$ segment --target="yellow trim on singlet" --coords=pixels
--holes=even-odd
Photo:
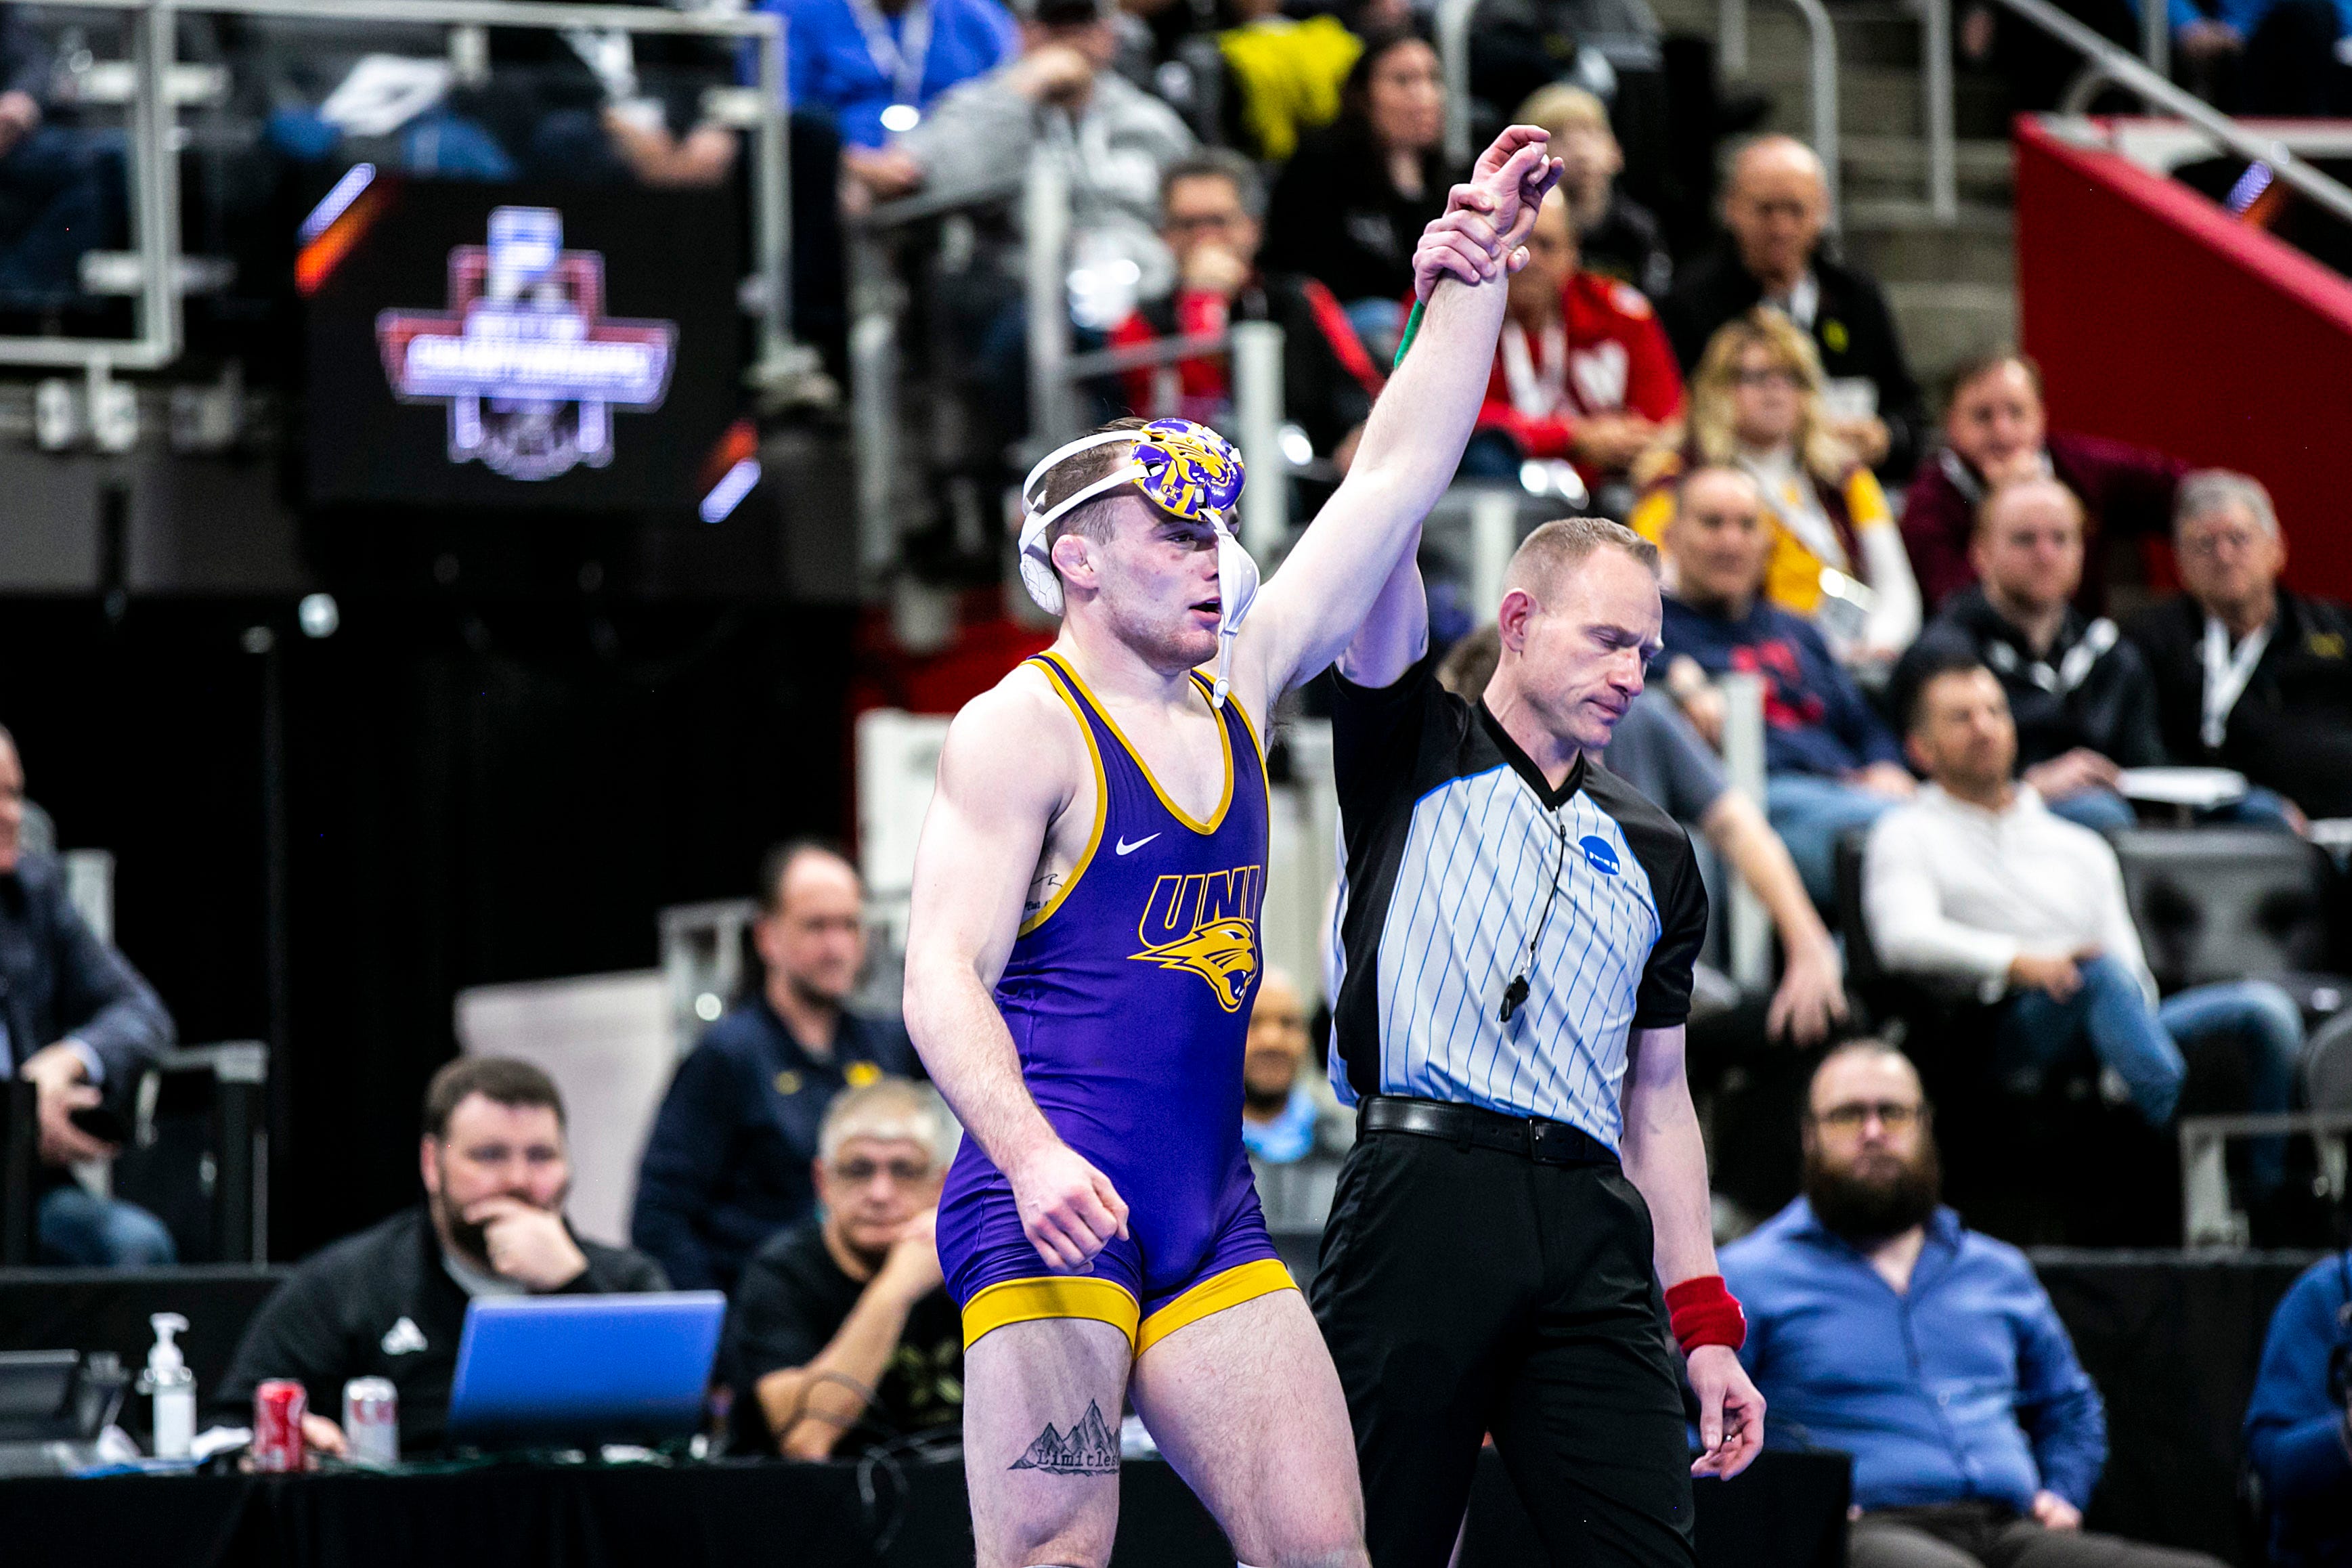
[[[1096,791],[1096,805],[1092,830],[1085,847],[1065,881],[1035,913],[1024,920],[1018,928],[1017,935],[1027,936],[1047,921],[1079,882],[1098,848],[1108,819],[1107,777],[1094,731],[1071,691],[1050,674],[1046,677],[1050,687],[1070,710],[1086,742],[1093,768]]]
[[[1259,764],[1262,783],[1270,802],[1270,775],[1267,771],[1265,747],[1245,709],[1229,692],[1227,697],[1249,738]],[[1213,694],[1214,685],[1196,669],[1193,678]]]
[[[1213,1314],[1281,1290],[1297,1289],[1286,1266],[1278,1259],[1258,1259],[1226,1269],[1195,1285],[1142,1320],[1133,1338],[1138,1357],[1177,1331]]]
[[[1213,705],[1210,715],[1216,723],[1224,757],[1224,781],[1223,795],[1213,816],[1204,824],[1190,816],[1171,798],[1134,745],[1129,742],[1104,705],[1065,658],[1049,651],[1035,657],[1050,661],[1062,671],[1085,698],[1129,757],[1167,811],[1181,824],[1197,834],[1205,836],[1216,833],[1234,796],[1234,771],[1231,731]]]
[[[1119,1329],[1134,1350],[1140,1308],[1136,1299],[1123,1287],[1108,1279],[1085,1277],[1050,1276],[1011,1279],[988,1286],[974,1295],[962,1312],[963,1343],[967,1351],[988,1332],[1013,1323],[1046,1320],[1074,1319],[1102,1321]]]

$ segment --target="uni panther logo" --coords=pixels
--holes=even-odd
[[[1130,959],[1195,974],[1210,985],[1223,1011],[1239,1012],[1259,968],[1255,926],[1263,893],[1263,867],[1253,865],[1221,872],[1164,875],[1157,879],[1139,922],[1138,938],[1146,945]]]
[[[1163,510],[1180,517],[1196,519],[1207,511],[1228,512],[1237,500],[1244,480],[1240,456],[1215,432],[1182,421],[1155,421],[1141,431],[1133,457],[1147,471],[1140,488]]]

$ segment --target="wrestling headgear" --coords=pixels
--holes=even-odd
[[[1023,581],[1032,598],[1050,614],[1063,613],[1063,587],[1050,559],[1048,535],[1053,525],[1079,506],[1124,485],[1135,485],[1152,504],[1173,517],[1209,523],[1216,539],[1220,597],[1219,654],[1212,702],[1220,708],[1229,689],[1232,643],[1253,603],[1260,580],[1257,565],[1231,530],[1229,518],[1244,486],[1244,465],[1239,452],[1217,432],[1191,421],[1166,418],[1132,429],[1100,432],[1066,444],[1044,458],[1030,472],[1022,489],[1024,515],[1018,557]],[[1043,478],[1076,452],[1116,442],[1135,443],[1128,461],[1045,510],[1039,510]]]

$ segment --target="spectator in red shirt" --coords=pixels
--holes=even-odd
[[[1168,337],[1222,332],[1236,321],[1270,321],[1284,329],[1284,416],[1305,432],[1317,456],[1332,459],[1343,472],[1383,378],[1329,289],[1311,277],[1260,271],[1257,265],[1265,194],[1254,166],[1237,153],[1216,148],[1171,165],[1162,184],[1162,234],[1177,263],[1179,287],[1163,300],[1148,302],[1112,330],[1113,346],[1136,346]],[[1230,363],[1219,353],[1125,373],[1121,379],[1129,412],[1148,418],[1180,416],[1213,426],[1226,423],[1232,408]]]
[[[2031,358],[2006,349],[1966,361],[1956,370],[1944,425],[1946,446],[1920,468],[1909,489],[1901,526],[1918,584],[1931,610],[1978,579],[1969,553],[1978,507],[1986,494],[2012,479],[2054,476],[2084,504],[2085,570],[2074,602],[2093,615],[2104,605],[2103,534],[2126,538],[2162,537],[2169,528],[2176,489],[2189,465],[2178,459],[2118,441],[2047,431],[2040,369]]]
[[[1661,437],[1664,426],[1680,415],[1685,388],[1669,342],[1647,299],[1632,286],[1580,268],[1578,242],[1567,198],[1557,189],[1548,199],[1527,242],[1528,263],[1509,280],[1509,298],[1493,371],[1465,471],[1483,476],[1516,475],[1523,459],[1567,458],[1596,495],[1605,484],[1623,482],[1633,459]]]

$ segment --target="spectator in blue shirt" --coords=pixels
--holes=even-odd
[[[824,1114],[839,1090],[919,1071],[901,1021],[864,1016],[846,1008],[866,958],[862,881],[845,857],[814,842],[798,841],[772,852],[762,868],[763,912],[753,931],[766,975],[761,990],[715,1024],[680,1064],[657,1115],[642,1160],[632,1224],[632,1243],[658,1260],[677,1289],[732,1289],[747,1258],[775,1233],[809,1216],[815,1202],[811,1171]]]
[[[1853,1454],[1854,1518],[1848,1568],[2221,1568],[2212,1558],[2081,1532],[2082,1516],[2107,1453],[2102,1402],[2029,1263],[2016,1248],[1964,1228],[1955,1212],[1939,1205],[1940,1167],[1919,1078],[1906,1058],[1885,1043],[1862,1039],[1832,1050],[1814,1074],[1803,1126],[1804,1195],[1720,1256],[1725,1279],[1749,1319],[1742,1358],[1767,1400],[1774,1435]]]
[[[2249,1458],[2259,1478],[2271,1520],[2270,1562],[2280,1568],[2345,1568],[2352,1563],[2352,1426],[2347,1426],[2347,1358],[2352,1356],[2352,1261],[2340,1253],[2309,1268],[2284,1294],[2272,1320],[2245,1420],[2244,1440]]]
[[[1770,604],[1760,593],[1773,538],[1758,482],[1741,468],[1702,464],[1683,479],[1664,542],[1671,574],[1662,618],[1665,685],[1709,742],[1720,748],[1723,706],[1711,678],[1735,672],[1757,674],[1764,683],[1768,815],[1817,905],[1834,907],[1834,848],[1843,832],[1867,825],[1915,789],[1897,739],[1834,658],[1812,622]]]
[[[963,81],[986,74],[1019,55],[1020,40],[1014,19],[1000,0],[760,0],[761,8],[780,13],[786,24],[787,89],[794,110],[824,111],[834,119],[853,172],[860,160],[879,153],[891,135],[910,130],[940,93]]]

